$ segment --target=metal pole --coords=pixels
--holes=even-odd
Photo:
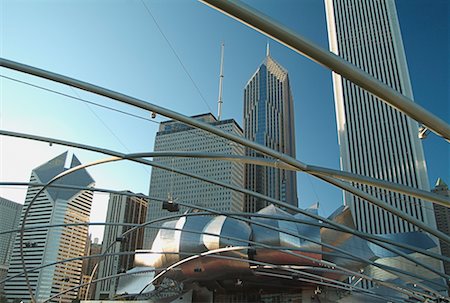
[[[222,106],[223,102],[222,98],[223,82],[224,74],[223,76],[223,71],[224,53],[224,44],[222,41],[221,48],[221,60],[220,69],[219,88],[218,107],[218,119],[220,122],[222,115]]]
[[[369,290],[344,284],[344,283],[338,281],[334,281],[335,284],[332,283],[333,279],[321,279],[321,277],[313,274],[309,274],[311,277],[316,276],[315,278],[319,279],[320,281],[298,278],[297,280],[311,283],[315,283],[339,289],[354,291],[373,297],[383,298]],[[252,264],[264,266],[270,266],[276,268],[280,268],[277,265],[269,263],[250,260],[246,260],[239,258],[228,256],[210,254],[208,255],[203,255],[202,257],[214,258],[232,260]],[[153,270],[145,270],[137,272],[131,273],[124,273],[116,274],[91,281],[90,283],[96,283],[105,280],[113,279],[115,278],[132,274],[138,274],[148,272],[153,272],[157,270],[164,270],[168,268],[160,268]],[[306,273],[304,272],[293,269],[281,268],[294,274],[304,275]],[[405,290],[400,290],[396,288],[395,290],[401,292],[414,296],[417,298],[424,299],[419,297],[411,291]],[[63,294],[63,293],[58,293],[44,301],[43,303],[47,302]],[[87,283],[82,284],[65,291],[65,292],[79,288],[84,286],[90,282]],[[390,301],[395,302],[404,302],[402,301],[396,301],[395,297],[382,297],[385,298],[389,298]],[[432,297],[428,295],[418,292],[424,297]],[[323,269],[330,272],[336,272],[333,270]],[[330,283],[323,282],[322,280],[329,280]],[[293,277],[289,275],[289,279],[293,279]],[[181,252],[179,253],[188,254],[185,252]],[[200,255],[196,254],[194,255],[198,257]]]
[[[110,158],[99,160],[86,164],[71,168],[61,173],[53,178],[42,188],[38,191],[28,206],[23,219],[25,221],[27,214],[27,212],[31,207],[35,200],[43,190],[44,190],[54,182],[63,177],[81,169],[104,163],[129,159],[144,157],[149,154],[143,153],[139,153],[137,154],[131,154],[120,157],[115,156]],[[236,218],[243,221],[261,226],[298,237],[303,239],[343,253],[348,255],[348,252],[344,250],[312,239],[273,227],[269,225],[258,222],[252,222],[251,220],[243,218]],[[378,243],[378,245],[398,254],[399,255],[429,270],[434,273],[447,279],[450,277],[419,261],[415,260],[406,254],[396,249],[389,248],[383,244]],[[128,234],[148,224],[146,223],[132,228],[122,234],[122,238]],[[208,211],[212,213],[221,214],[221,212],[198,206],[195,206],[196,208]],[[433,290],[417,281],[413,281],[417,284],[432,292]],[[23,236],[23,230],[21,230],[20,237],[22,242]],[[337,265],[333,264],[333,266],[346,270],[348,270]],[[376,267],[378,264],[374,262],[368,262]],[[367,262],[367,259],[359,258],[363,262]],[[392,270],[384,268],[384,270],[392,273]],[[28,276],[26,273],[25,278],[28,284]],[[175,168],[168,168],[173,172]],[[309,257],[301,256],[303,258],[310,259]],[[294,254],[291,252],[285,252],[289,254]],[[22,263],[24,261],[22,253]],[[190,204],[183,203],[185,206]],[[22,266],[25,266],[24,262]]]
[[[214,134],[251,148],[255,150],[280,160],[301,170],[307,170],[307,165],[287,155],[237,135],[232,134],[206,123],[165,108],[110,90],[85,82],[30,66],[5,59],[0,59],[0,66],[37,76],[71,86],[116,100],[143,109],[160,114]],[[444,233],[429,226],[423,222],[411,216],[401,212],[398,216],[425,231],[450,244],[450,237]],[[352,187],[341,186],[343,183],[333,182],[334,185],[364,199],[373,204],[386,209],[386,202],[368,195],[364,192]],[[294,211],[300,211],[297,207],[278,201],[279,205]]]
[[[55,139],[50,139],[56,143],[103,153],[116,156],[110,159],[113,161],[118,161],[117,158],[126,159],[153,166],[159,168],[172,171],[184,175],[198,179],[209,183],[214,184],[237,191],[242,193],[251,195],[257,197],[286,208],[327,223],[338,228],[342,231],[356,235],[366,240],[369,238],[363,233],[355,230],[322,217],[314,215],[303,210],[280,201],[263,195],[258,193],[254,192],[224,183],[193,174],[182,171],[153,162],[141,159],[133,159],[133,155],[127,155],[99,148]],[[418,264],[439,275],[447,279],[447,276],[439,272],[420,262],[416,261],[407,255],[400,251],[374,240],[368,240],[407,259]],[[32,137],[36,140],[46,141],[48,138],[33,136]],[[104,163],[108,160],[103,160],[102,161],[98,161],[95,163]],[[64,173],[71,173],[67,171]],[[50,185],[48,182],[46,186]],[[141,152],[140,156],[143,156]]]
[[[378,97],[389,105],[394,107],[427,127],[450,142],[450,127],[447,123],[408,98],[342,58],[331,52],[323,49],[300,35],[282,25],[268,16],[237,0],[199,0],[217,10],[270,37],[295,51],[328,68],[356,84],[362,88]]]

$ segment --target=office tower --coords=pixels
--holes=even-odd
[[[94,269],[96,265],[99,261],[101,253],[102,245],[98,243],[98,238],[95,238],[93,243],[90,234],[86,239],[85,255],[90,257],[83,260],[82,267],[80,284],[85,284],[89,282]],[[97,283],[93,283],[89,285],[84,285],[79,288],[78,297],[80,300],[89,299],[93,299],[95,292]],[[92,277],[92,280],[96,280],[98,275],[97,269]],[[86,298],[86,292],[89,292],[87,296]]]
[[[418,123],[337,74],[333,73],[334,92],[341,160],[341,168],[346,171],[389,181],[425,190],[429,190],[425,161],[422,146],[418,136]],[[336,54],[355,65],[404,95],[412,99],[413,95],[394,0],[363,1],[353,0],[325,0],[330,49]],[[376,234],[406,232],[416,229],[413,225],[361,199],[345,192],[344,201],[351,208],[357,229],[362,231]],[[358,187],[402,211],[430,225],[435,226],[432,204],[415,198],[367,186],[358,185]]]
[[[19,222],[21,211],[23,205],[17,203],[4,198],[0,197],[0,230],[5,231],[17,229]],[[8,233],[0,235],[0,280],[6,278],[9,265],[10,258],[13,246],[16,233]],[[0,284],[0,293],[3,292],[4,284]]]
[[[24,245],[23,249],[26,267],[31,268],[55,262],[66,259],[79,257],[84,255],[88,226],[75,226],[44,228],[33,228],[40,225],[57,224],[82,223],[89,222],[93,193],[89,191],[53,188],[50,187],[43,191],[37,198],[31,207],[25,222]],[[31,288],[37,301],[41,302],[60,292],[79,285],[82,263],[81,259],[59,264],[28,273]],[[81,164],[74,154],[72,158],[66,152],[31,171],[30,182],[45,183],[57,175],[71,168]],[[25,279],[22,275],[6,282],[5,291],[7,298],[11,300],[18,299],[29,303],[30,297]],[[86,170],[83,169],[59,179],[56,184],[88,187],[93,185],[94,181]],[[18,234],[15,239],[13,251],[8,272],[8,278],[23,271],[19,247],[20,243]],[[25,212],[31,201],[40,189],[40,187],[29,186],[20,219],[20,224],[22,224]],[[69,303],[77,297],[78,290],[73,290],[58,298],[58,302]]]
[[[157,168],[152,168],[149,196],[161,199],[178,201],[209,208],[219,211],[243,211],[243,195],[235,191]],[[244,151],[243,147],[224,139],[176,121],[171,120],[161,123],[155,139],[154,151],[177,151],[223,153],[244,156]],[[194,158],[155,157],[155,162],[203,176],[212,179],[231,184],[235,186],[243,187],[244,165],[236,162],[214,160]],[[232,119],[218,121],[212,114],[208,113],[191,117],[204,122],[210,124],[222,130],[233,134],[242,136],[242,128]],[[150,201],[148,209],[147,221],[175,214],[162,209],[162,202]],[[145,248],[150,248],[157,233],[156,229],[147,228],[145,232]],[[189,209],[181,206],[179,214]]]
[[[268,45],[265,59],[247,83],[244,90],[244,133],[246,138],[296,158],[295,145],[295,133],[293,99],[289,81],[288,72],[277,62],[271,57]],[[253,165],[245,165],[245,188],[263,194],[298,207],[296,173],[292,171]],[[245,196],[245,212],[255,212],[267,206],[267,201],[249,196]],[[246,147],[246,155],[254,157],[265,157],[252,149]]]
[[[437,227],[440,231],[450,236],[450,208],[437,204],[433,204],[435,215]],[[432,192],[448,197],[450,197],[450,192],[448,187],[446,183],[439,177]],[[440,241],[441,248],[441,252],[443,256],[450,257],[450,244],[443,241]],[[444,267],[446,275],[450,275],[450,262],[444,262]]]
[[[144,233],[144,229],[138,229],[123,237],[122,234],[133,227],[129,224],[142,224],[146,221],[148,203],[147,199],[134,196],[119,194],[110,194],[106,219],[105,223],[120,223],[117,225],[106,225],[105,228],[102,246],[102,253],[109,253],[134,252],[135,250],[143,248]],[[115,255],[106,257],[98,262],[98,277],[99,279],[117,274],[118,273],[124,272],[132,267],[134,262],[134,254],[124,254],[122,255]],[[105,299],[114,297],[117,286],[117,279],[107,279],[97,283],[95,297],[98,299]],[[134,194],[128,191],[123,193]],[[119,224],[128,224],[127,226]]]

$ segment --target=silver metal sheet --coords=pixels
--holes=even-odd
[[[146,286],[146,292],[152,291],[156,288],[152,284],[148,285],[149,282],[153,279],[154,275],[154,267],[135,267],[125,272],[130,275],[125,275],[120,277],[118,283],[116,294],[139,294]]]

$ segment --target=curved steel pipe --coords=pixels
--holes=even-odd
[[[320,220],[338,228],[345,232],[347,232],[366,239],[374,236],[356,230],[350,229],[348,227],[337,224],[325,218],[318,216],[314,216],[310,213],[306,213],[302,210],[294,207],[282,202],[269,197],[264,196],[260,194],[243,189],[238,188],[222,182],[206,179],[201,176],[184,172],[176,169],[167,167],[144,159],[129,159],[129,160],[140,163],[157,167],[161,169],[169,170],[177,173],[223,187],[227,188],[262,199],[263,199],[272,203],[306,215],[315,219]],[[44,142],[48,142],[82,149],[101,153],[113,156],[122,157],[124,154],[109,150],[72,142],[56,139],[33,135],[17,133],[17,132],[6,131],[0,130],[0,134],[13,137],[29,139]],[[381,237],[378,241],[384,241]]]
[[[314,283],[339,289],[348,290],[353,290],[368,295],[379,298],[386,298],[378,295],[369,290],[349,285],[344,283],[336,285],[337,284],[328,283],[320,281],[303,279],[305,282]],[[59,296],[72,290],[75,290],[84,286],[88,284],[96,283],[105,280],[111,279],[115,279],[122,276],[139,273],[151,272],[156,270],[143,270],[142,271],[131,273],[124,273],[116,274],[109,276],[97,279],[90,282],[84,283],[71,288],[57,294],[49,298],[45,301],[43,303],[47,302]],[[246,260],[234,257],[227,256],[213,255],[206,255],[203,257],[211,257],[215,258],[232,260],[236,261],[245,262],[251,264],[256,264],[261,265],[272,266],[276,267],[276,265],[269,263],[262,262],[250,260]],[[397,302],[401,303],[405,301],[399,301],[394,297],[390,296],[389,299],[393,302]],[[293,270],[289,270],[295,274],[304,274],[304,272]],[[168,268],[158,268],[157,270],[163,270]],[[326,269],[331,272],[333,272],[333,270]],[[292,280],[292,275],[288,278]],[[295,278],[298,280],[303,280],[300,278]],[[410,295],[413,293],[409,292],[407,293]],[[317,278],[321,279],[319,276]],[[124,298],[123,296],[120,298]]]
[[[271,156],[297,168],[304,171],[307,169],[307,165],[292,157],[237,135],[232,134],[215,127],[209,124],[181,114],[163,107],[155,105],[133,97],[129,96],[79,80],[23,64],[2,58],[0,60],[0,66],[57,82],[81,89],[82,90],[106,97],[146,110],[157,113],[211,133],[253,149],[264,154]],[[323,180],[351,193],[392,213],[444,241],[450,244],[450,236],[431,227],[423,222],[392,207],[383,201],[368,194],[354,187],[341,182],[330,182],[331,178],[323,177]],[[298,212],[298,208],[287,203],[279,201],[280,205],[286,208]]]
[[[140,160],[136,162],[144,163],[148,163],[156,167],[160,167],[174,172],[176,171],[182,174],[194,177],[214,184],[218,184],[241,192],[248,193],[254,196],[260,196],[264,199],[269,201],[274,200],[273,204],[285,204],[280,201],[246,190],[223,183],[206,179],[196,175],[180,171],[173,168],[164,168],[164,166],[158,165],[153,162]],[[429,270],[447,279],[448,277],[444,274],[439,272],[420,262],[415,261],[414,259],[399,251],[389,247],[377,242],[373,242],[378,245],[398,254],[415,263],[420,265]],[[133,155],[125,155],[121,154],[120,156],[116,156],[112,158],[105,160],[97,161],[88,165],[82,165],[77,168],[79,169],[84,168],[90,166],[101,163],[104,163],[112,161],[117,161],[121,159],[133,159]],[[331,221],[326,219],[319,216],[316,216],[297,208],[299,212],[304,214],[310,217],[316,217],[323,221],[327,220],[329,224],[339,226],[339,227],[348,229],[352,233],[354,233],[354,230]],[[72,172],[76,169],[75,168],[66,171],[58,176],[56,177],[60,178],[67,174]],[[41,189],[39,193],[34,197],[29,206],[30,208],[33,201],[40,193],[44,189]],[[331,248],[339,251],[339,249],[335,247]],[[23,240],[23,236],[21,232],[21,240]],[[324,245],[323,243],[319,243],[319,245]],[[347,253],[346,251],[342,251],[343,253]],[[28,276],[25,274],[26,280]],[[21,247],[22,252],[24,247]],[[48,182],[46,186],[50,185]],[[53,181],[56,181],[55,177]]]
[[[276,219],[298,223],[311,225],[323,228],[331,229],[343,232],[337,227],[322,223],[281,216],[274,216],[255,213],[233,212],[221,212],[222,215],[231,216],[258,217],[265,218]],[[378,241],[420,253],[427,256],[447,262],[450,262],[450,258],[437,253],[431,252],[423,249],[384,238],[375,235],[365,234],[364,238]],[[99,188],[57,184],[52,184],[47,187],[95,191],[93,192],[113,193],[122,195],[139,197],[161,202],[167,202],[166,200],[141,194]],[[0,182],[0,186],[30,186],[41,187],[46,185],[45,183],[27,182]],[[16,230],[0,231],[0,235],[2,234],[16,232],[20,231],[20,229],[14,229]],[[96,223],[86,223],[86,225],[95,225]],[[130,224],[127,226],[136,226],[139,224]],[[100,225],[106,225],[109,223],[98,223]],[[31,227],[33,229],[37,229],[40,227]],[[25,228],[25,230],[31,229],[31,228]],[[51,225],[55,227],[59,225]],[[43,225],[44,227],[48,225]]]

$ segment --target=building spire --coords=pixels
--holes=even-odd
[[[218,121],[222,120],[221,119],[222,111],[222,102],[223,104],[222,97],[223,79],[224,75],[223,74],[223,70],[224,52],[224,44],[222,41],[221,46],[221,59],[220,70],[219,87],[218,106]]]
[[[267,41],[266,50],[266,55],[267,57],[270,56],[270,48],[269,41]]]

